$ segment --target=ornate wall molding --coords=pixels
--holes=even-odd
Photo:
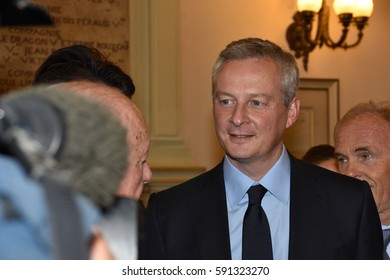
[[[151,192],[161,190],[191,178],[205,170],[196,164],[191,157],[190,150],[186,147],[181,135],[181,102],[179,89],[180,77],[179,64],[180,60],[179,37],[179,0],[173,0],[155,1],[149,0],[138,1],[130,0],[130,71],[136,85],[135,101],[145,115],[149,124],[152,140],[149,160],[153,173],[153,181],[145,187],[144,198]]]

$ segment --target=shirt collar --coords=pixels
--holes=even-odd
[[[282,154],[274,165],[265,175],[260,181],[255,181],[236,168],[230,161],[227,156],[225,156],[224,165],[223,164],[225,183],[228,202],[232,208],[242,200],[250,186],[260,183],[274,196],[279,200],[286,205],[289,203],[290,187],[290,160],[287,152],[284,146],[283,147]]]

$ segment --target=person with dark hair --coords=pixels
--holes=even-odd
[[[42,84],[55,84],[76,81],[87,81],[100,83],[119,89],[122,93],[130,98],[132,97],[135,91],[135,86],[130,76],[123,72],[121,68],[109,61],[98,49],[82,45],[73,45],[56,50],[52,53],[39,67],[36,71],[35,76],[33,81],[33,85]]]
[[[367,181],[371,188],[376,204],[382,226],[384,242],[384,248],[383,253],[384,259],[390,259],[390,157],[390,102],[369,102],[358,104],[351,108],[341,119],[336,125],[334,134],[335,142],[335,153],[341,173],[362,180]]]
[[[338,172],[338,166],[334,153],[335,149],[332,145],[326,144],[320,144],[322,145],[317,145],[312,147],[306,152],[302,158],[302,160],[321,167],[331,170],[335,172]]]
[[[79,94],[94,98],[98,101],[103,103],[118,116],[123,126],[127,128],[128,134],[127,138],[129,147],[131,152],[128,157],[128,169],[118,189],[118,195],[137,199],[141,196],[144,184],[149,182],[153,176],[150,167],[146,161],[148,157],[150,142],[148,127],[145,119],[140,111],[131,99],[131,97],[134,93],[135,88],[131,78],[118,67],[109,61],[96,49],[81,45],[73,45],[55,51],[45,60],[35,73],[34,85],[45,85],[57,87],[67,88]]]
[[[230,43],[220,54],[212,70],[212,89],[213,111],[216,132],[226,156],[215,168],[175,187],[151,195],[144,220],[146,233],[146,257],[150,259],[381,259],[383,242],[379,218],[371,192],[367,183],[304,162],[292,156],[286,149],[283,143],[284,131],[298,119],[300,102],[296,95],[299,78],[299,72],[294,57],[272,42],[256,38],[245,38]]]

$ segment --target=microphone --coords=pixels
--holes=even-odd
[[[126,131],[122,126],[117,118],[101,104],[96,101],[89,99],[67,90],[49,87],[32,87],[19,91],[9,93],[0,99],[0,139],[1,147],[10,153],[14,153],[33,176],[37,177],[56,171],[69,180],[69,185],[75,190],[83,194],[99,206],[108,207],[113,203],[115,194],[120,183],[127,166],[127,157],[129,150],[126,141]]]
[[[94,100],[85,98],[65,89],[49,87],[32,87],[19,91],[9,93],[0,99],[0,175],[0,223],[2,240],[8,240],[7,236],[14,236],[17,242],[0,242],[0,248],[10,248],[2,251],[0,257],[23,258],[45,258],[49,256],[59,259],[88,259],[88,242],[93,225],[99,226],[115,258],[136,259],[138,247],[138,213],[135,200],[117,198],[115,194],[127,167],[128,149],[125,130],[116,117],[101,104]],[[22,226],[18,230],[13,226],[16,222]],[[51,223],[48,227],[47,214]],[[16,219],[12,224],[6,221]],[[91,201],[97,206],[92,206]],[[26,235],[26,230],[31,233]]]

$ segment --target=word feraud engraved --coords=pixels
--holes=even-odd
[[[111,26],[111,24],[110,20],[104,19],[96,19],[85,17],[81,18],[77,18],[66,16],[53,16],[54,20],[55,21],[57,25],[66,24],[70,25],[85,26],[102,27],[107,28]]]

